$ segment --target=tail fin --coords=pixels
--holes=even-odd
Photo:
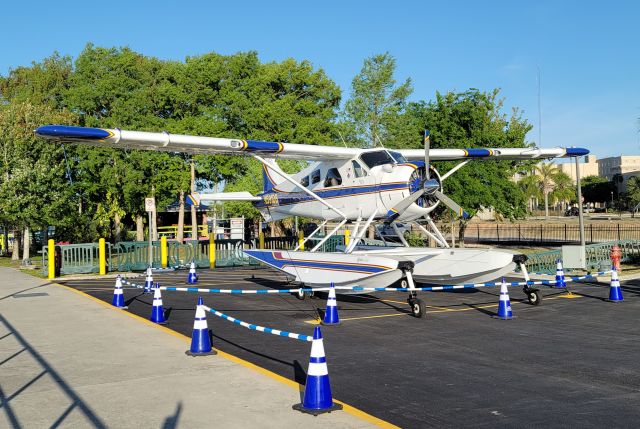
[[[266,164],[262,164],[262,193],[267,194],[271,192],[277,192],[278,190],[274,188],[286,180],[280,175],[275,169],[268,167]]]

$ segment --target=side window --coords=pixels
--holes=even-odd
[[[366,176],[366,172],[358,162],[354,160],[352,160],[352,166],[354,173],[355,177],[357,178]]]
[[[300,182],[303,187],[308,187],[309,185],[309,177],[308,175],[304,177],[303,177]]]
[[[328,170],[325,180],[324,185],[324,187],[330,187],[337,186],[341,185],[342,181],[341,176],[337,168],[332,168]]]
[[[311,183],[314,184],[320,182],[320,170],[316,170],[312,172],[311,177]]]

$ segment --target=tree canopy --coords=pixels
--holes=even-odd
[[[395,59],[387,53],[365,59],[361,72],[353,79],[351,96],[341,111],[341,89],[319,68],[304,60],[287,59],[280,62],[262,63],[255,51],[226,55],[208,53],[174,62],[144,55],[126,47],[101,47],[90,44],[74,59],[56,53],[27,67],[16,68],[0,79],[0,143],[4,156],[0,178],[0,221],[12,228],[56,226],[57,239],[94,241],[98,236],[112,236],[120,220],[142,219],[144,197],[154,195],[160,208],[176,201],[179,195],[190,190],[190,163],[194,161],[198,179],[224,185],[226,190],[259,191],[261,178],[260,166],[248,158],[107,149],[96,147],[54,144],[36,139],[31,131],[40,124],[53,123],[240,138],[311,144],[342,145],[342,138],[367,148],[382,143],[387,147],[421,148],[423,129],[430,129],[433,148],[504,147],[524,147],[530,126],[516,110],[505,115],[498,90],[436,93],[434,100],[407,101],[412,91],[410,78],[397,85],[395,74]],[[515,172],[522,170],[522,161],[473,162],[445,181],[445,192],[472,214],[483,208],[493,207],[499,215],[512,219],[525,215],[525,194],[511,179]],[[226,204],[227,214],[257,218],[258,213],[247,203]],[[280,163],[290,173],[301,166],[299,162]],[[435,165],[444,173],[455,164],[441,161]]]

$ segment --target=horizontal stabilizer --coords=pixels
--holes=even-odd
[[[193,205],[198,206],[203,205],[207,206],[218,201],[261,201],[260,197],[253,196],[251,193],[244,191],[240,192],[207,193],[193,193],[187,196],[186,203],[189,207]]]

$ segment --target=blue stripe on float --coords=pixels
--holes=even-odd
[[[112,136],[112,133],[103,129],[97,128],[80,127],[59,125],[48,125],[39,127],[35,131],[35,133],[40,136],[53,138],[64,139],[98,140],[106,139]]]
[[[322,357],[310,357],[310,363],[326,363],[326,357],[324,356]]]

